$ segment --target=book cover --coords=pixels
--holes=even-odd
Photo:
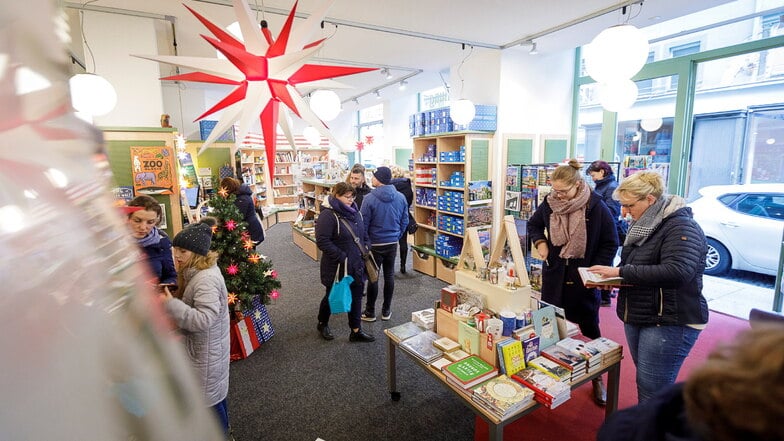
[[[546,402],[550,402],[554,399],[563,395],[570,396],[571,391],[570,386],[563,382],[557,380],[553,377],[532,366],[528,366],[511,377],[533,390],[538,395],[545,399]]]
[[[538,369],[562,382],[568,382],[571,377],[571,371],[565,367],[546,357],[540,356],[530,361],[529,365],[530,365]]]
[[[534,394],[532,390],[515,381],[504,375],[500,375],[475,387],[473,395],[474,400],[486,404],[499,415],[504,416],[523,408],[533,400]]]
[[[506,189],[509,190],[515,191],[519,190],[521,184],[520,179],[520,166],[507,166],[506,177]]]
[[[603,278],[596,274],[589,271],[587,267],[579,267],[578,270],[584,286],[589,287],[618,286],[623,286],[623,278],[619,277]]]
[[[442,372],[447,376],[455,380],[465,388],[469,388],[497,375],[497,369],[483,360],[478,355],[473,355],[449,364],[442,368]]]
[[[416,335],[424,331],[425,330],[412,322],[405,322],[405,323],[389,328],[388,331],[390,335],[396,342],[400,342]]]
[[[428,362],[428,363],[442,356],[442,352],[433,346],[433,341],[441,337],[432,331],[426,330],[401,342],[400,347],[423,361]]]
[[[461,349],[457,349],[457,350],[445,353],[444,352],[444,357],[450,360],[451,361],[456,361],[467,357],[472,355],[468,353]]]
[[[540,351],[539,338],[536,334],[524,340],[522,340],[522,344],[524,353],[524,359],[526,363],[540,355]]]
[[[512,191],[505,191],[505,197],[504,208],[509,211],[520,212],[520,192]]]
[[[565,350],[556,344],[549,347],[541,351],[541,355],[573,371],[581,369],[585,370],[586,363],[585,359],[577,355]]]
[[[525,361],[522,343],[521,341],[514,339],[507,339],[497,344],[499,357],[499,361],[502,361],[503,368],[502,372],[507,375],[513,375],[525,367]]]
[[[548,347],[559,341],[559,336],[554,307],[550,306],[546,306],[536,310],[532,311],[532,319],[535,330],[539,338],[540,349]]]
[[[460,321],[458,324],[458,342],[461,346],[463,350],[470,354],[479,354],[480,350],[480,333],[476,328],[469,326],[466,322]]]
[[[433,345],[444,352],[450,352],[455,350],[460,349],[460,344],[451,339],[447,337],[441,337],[433,342]]]

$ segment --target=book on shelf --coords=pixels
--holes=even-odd
[[[587,267],[579,267],[578,271],[585,287],[621,286],[624,286],[624,282],[622,277],[617,277],[603,278],[596,274],[589,271]]]
[[[498,370],[488,363],[483,360],[477,355],[470,355],[470,356],[451,363],[443,367],[442,371],[447,379],[451,379],[455,383],[466,389],[469,389],[478,384],[493,377],[497,376]]]
[[[556,319],[555,308],[552,306],[545,306],[532,311],[532,319],[535,330],[539,338],[540,350],[550,346],[559,341],[560,337]]]
[[[486,409],[500,417],[504,417],[516,412],[528,406],[533,400],[534,396],[534,392],[530,389],[502,374],[484,382],[477,386],[473,390],[472,399]]]
[[[506,339],[497,343],[497,352],[501,369],[501,373],[508,375],[512,375],[525,367],[525,361],[523,347],[521,341],[516,339]]]
[[[439,349],[446,353],[446,352],[450,352],[461,348],[460,344],[451,339],[447,337],[441,337],[433,342],[434,346]]]
[[[424,331],[425,330],[412,322],[405,322],[405,323],[392,327],[387,330],[390,336],[395,342],[399,343]]]
[[[406,351],[425,363],[429,363],[443,355],[442,351],[439,350],[433,346],[433,341],[441,337],[439,335],[430,330],[426,330],[418,334],[404,340],[399,344],[400,348]]]

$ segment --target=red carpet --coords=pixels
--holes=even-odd
[[[590,382],[573,391],[570,400],[553,410],[542,408],[504,427],[504,440],[514,441],[518,440],[561,441],[566,439],[575,441],[594,440],[604,418],[604,408],[597,406],[592,400],[592,387]],[[692,368],[703,362],[709,353],[718,343],[733,339],[736,334],[748,328],[748,321],[711,311],[708,326],[701,333],[696,344],[680,371],[679,381],[685,379]],[[625,351],[622,362],[619,401],[619,409],[635,405],[637,401],[634,363]],[[615,298],[612,307],[601,307],[600,314],[602,334],[607,337],[625,346],[626,342],[622,323],[615,313]],[[488,440],[488,427],[482,418],[476,417],[475,433],[474,440]]]

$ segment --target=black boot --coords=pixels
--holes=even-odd
[[[320,323],[317,325],[317,329],[320,333],[322,338],[326,340],[331,340],[335,339],[328,325]]]
[[[356,332],[351,331],[349,341],[352,342],[372,342],[376,340],[372,335],[365,333],[361,328]]]
[[[600,406],[606,406],[606,400],[607,394],[605,386],[601,377],[596,377],[592,382],[594,399],[596,403]]]
[[[400,268],[400,270],[402,274],[406,274],[406,263],[405,261],[401,261]]]

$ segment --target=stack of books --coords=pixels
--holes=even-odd
[[[543,356],[563,366],[571,372],[570,382],[573,383],[580,380],[587,375],[586,360],[582,357],[567,351],[555,345],[548,348],[542,351],[542,356]]]
[[[423,328],[432,330],[434,325],[435,317],[435,310],[432,308],[412,312],[411,321]]]
[[[530,361],[528,365],[540,370],[546,374],[551,376],[557,380],[566,383],[570,383],[572,372],[567,368],[544,356],[539,356]]]
[[[412,322],[406,322],[402,324],[392,327],[387,330],[391,339],[397,343],[399,343],[424,331],[424,329]]]
[[[602,366],[602,360],[601,353],[596,349],[587,347],[585,341],[580,340],[570,337],[569,337],[557,342],[556,346],[573,354],[583,357],[586,361],[586,369],[588,376],[600,370]]]
[[[498,364],[500,372],[507,375],[512,375],[524,368],[526,364],[525,359],[522,342],[519,340],[510,338],[499,341],[496,345],[497,346]]]
[[[400,348],[411,354],[423,362],[428,363],[442,357],[443,354],[440,350],[433,346],[433,342],[441,337],[432,331],[426,330],[418,334],[404,340],[399,344]]]
[[[498,375],[499,371],[476,355],[471,355],[467,357],[451,363],[443,367],[442,371],[447,381],[457,386],[470,392],[473,387],[485,381]]]
[[[618,343],[605,337],[601,337],[585,343],[586,348],[598,350],[601,355],[601,364],[604,366],[617,362],[622,358],[622,346]]]
[[[548,408],[553,409],[568,400],[570,397],[571,390],[569,385],[563,382],[557,380],[553,377],[532,366],[528,366],[511,377],[533,391],[535,400]]]
[[[534,392],[530,389],[504,375],[500,375],[475,387],[473,390],[472,398],[479,406],[500,418],[508,416],[528,406],[533,400],[534,396]]]

